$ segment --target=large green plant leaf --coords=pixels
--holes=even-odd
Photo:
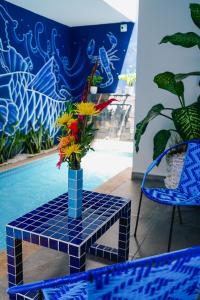
[[[178,81],[178,83],[175,79],[175,74],[174,74],[170,72],[166,72],[158,74],[154,77],[154,81],[157,85],[159,89],[160,88],[168,91],[178,96],[179,97],[183,97],[184,91],[184,86],[182,81]]]
[[[153,160],[155,160],[165,149],[168,141],[171,136],[171,134],[170,130],[160,130],[154,137],[154,145],[153,156]]]
[[[180,73],[175,75],[175,80],[178,81],[182,80],[190,76],[200,76],[200,71],[194,71],[196,72],[184,73]]]
[[[183,140],[198,139],[200,139],[200,102],[196,102],[184,108],[175,109],[172,113],[172,117],[177,131],[180,135]]]
[[[139,145],[141,137],[144,133],[150,121],[157,117],[164,108],[165,107],[161,104],[156,104],[158,105],[154,105],[147,114],[145,118],[140,122],[136,125],[135,140],[135,144],[136,152],[140,151],[139,150]]]
[[[193,21],[198,28],[200,28],[200,4],[196,3],[191,3],[190,6],[191,16]]]
[[[178,45],[186,48],[190,48],[196,46],[200,47],[200,36],[194,32],[182,33],[179,32],[172,35],[165,36],[161,41],[160,44],[169,42],[174,45]]]

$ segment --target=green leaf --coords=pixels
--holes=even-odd
[[[198,28],[200,28],[200,4],[195,3],[191,3],[190,6],[191,16],[193,21]]]
[[[136,125],[136,130],[134,138],[135,140],[135,144],[136,152],[140,151],[139,150],[139,145],[141,137],[144,133],[146,129],[146,128],[150,121],[157,117],[164,108],[165,107],[161,104],[157,104],[152,107],[144,119]]]
[[[174,74],[170,72],[166,72],[158,74],[154,77],[154,81],[157,85],[159,89],[160,88],[168,91],[178,96],[179,97],[183,97],[184,91],[184,86],[182,81],[178,81],[178,83],[175,79],[175,74]]]
[[[196,46],[200,47],[200,36],[194,32],[182,33],[179,32],[172,35],[165,36],[161,41],[160,44],[162,43],[166,43],[168,42],[174,45],[178,45],[186,48],[190,48]]]
[[[200,76],[200,71],[194,71],[196,72],[184,73],[180,73],[175,75],[175,80],[178,81],[182,80],[190,76]]]
[[[184,108],[175,109],[172,113],[172,116],[176,130],[177,130],[183,140],[200,139],[200,102],[196,102]]]
[[[153,160],[155,160],[165,149],[169,139],[171,137],[171,133],[170,130],[160,130],[154,137],[154,145],[153,156]]]

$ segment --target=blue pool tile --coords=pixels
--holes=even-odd
[[[39,244],[39,236],[35,234],[32,233],[31,236],[31,242],[35,244]]]
[[[28,241],[30,241],[30,232],[23,231],[23,240]]]
[[[7,226],[6,229],[6,233],[7,235],[12,237],[14,233],[14,229],[10,227]]]
[[[41,236],[40,237],[40,245],[43,246],[48,247],[48,238]]]
[[[15,238],[20,239],[22,239],[22,231],[17,229],[14,229],[14,234]]]
[[[59,251],[61,251],[67,253],[68,253],[68,244],[61,242],[59,242]]]
[[[69,247],[69,254],[74,256],[78,256],[79,255],[78,251],[79,253],[78,247],[76,247],[70,244]]]
[[[13,237],[7,236],[6,238],[6,242],[7,246],[14,247],[14,241]]]
[[[49,242],[49,246],[51,249],[58,250],[58,241],[50,239]]]

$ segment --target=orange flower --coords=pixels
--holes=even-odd
[[[70,143],[74,142],[74,137],[71,135],[69,135],[65,137],[60,137],[59,140],[58,149],[62,148],[70,144]]]

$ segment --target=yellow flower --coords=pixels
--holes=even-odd
[[[64,113],[60,118],[59,116],[56,122],[56,125],[62,127],[60,126],[67,125],[69,126],[74,120],[72,117],[72,114]]]
[[[69,135],[65,137],[60,137],[59,140],[58,149],[65,147],[71,143],[74,142],[74,137],[70,135]]]
[[[64,147],[63,149],[62,147],[62,153],[64,156],[65,157],[69,157],[72,153],[79,154],[81,153],[80,146],[79,144],[72,144],[72,145]]]
[[[91,102],[82,102],[77,104],[76,105],[76,113],[84,116],[88,115],[95,116],[99,114],[101,112],[95,108],[95,104]]]

